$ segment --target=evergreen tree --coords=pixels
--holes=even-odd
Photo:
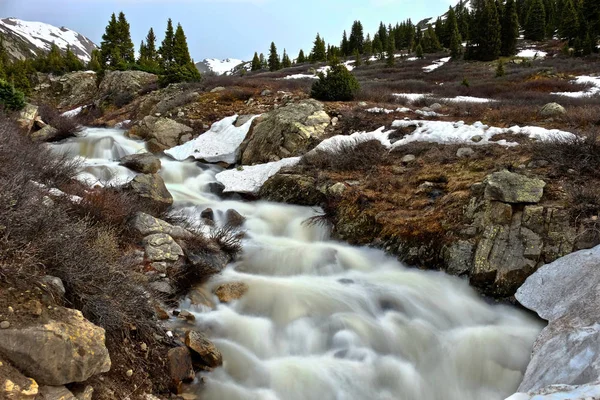
[[[117,26],[117,30],[118,34],[117,39],[118,47],[122,58],[125,63],[132,64],[135,62],[134,49],[134,45],[131,38],[130,29],[130,25],[127,20],[124,13],[120,12],[118,17]]]
[[[268,64],[266,58],[263,53],[260,53],[259,58],[261,65],[261,69],[266,69],[268,68]]]
[[[0,34],[0,79],[6,79],[6,67],[8,66],[9,62],[8,54],[4,46],[4,40],[2,36]]]
[[[346,56],[350,54],[350,49],[346,31],[344,29],[342,41],[340,46],[341,50],[343,56]]]
[[[418,44],[415,49],[416,57],[421,58],[425,57],[424,56],[423,49],[421,45],[422,44]]]
[[[382,52],[383,50],[383,45],[384,43],[387,44],[387,30],[383,22],[380,22],[380,25],[378,31],[379,39],[381,40],[382,46]]]
[[[396,24],[395,28],[394,29],[394,38],[397,51],[402,49],[402,44],[403,34],[400,24]]]
[[[356,51],[355,49],[354,53],[355,63],[355,67],[358,67],[362,65],[362,59],[360,54],[357,49]]]
[[[47,62],[47,72],[57,74],[61,74],[66,72],[66,68],[65,61],[57,45],[53,43],[51,49],[46,58]]]
[[[188,47],[187,40],[181,24],[178,24],[174,37],[173,44],[173,58],[176,65],[180,66],[184,66],[189,64],[192,62]]]
[[[257,71],[261,70],[262,66],[257,52],[255,52],[254,55],[251,66],[251,71]]]
[[[327,61],[327,56],[326,47],[324,39],[321,38],[319,34],[317,34],[314,44],[312,52],[312,56],[311,61],[314,62],[323,62]]]
[[[462,55],[462,39],[458,27],[458,23],[454,9],[451,6],[448,12],[447,23],[447,29],[449,33],[450,37],[449,47],[452,58],[457,59]]]
[[[544,0],[543,3],[545,12],[546,20],[545,33],[545,37],[552,38],[556,30],[556,0]]]
[[[151,27],[146,37],[145,44],[146,42],[146,57],[149,61],[153,61],[154,62],[158,61],[158,53],[156,47],[156,37],[152,28]]]
[[[542,0],[533,0],[531,7],[528,12],[525,25],[525,38],[536,41],[540,41],[545,38],[546,30],[546,16],[544,6]]]
[[[196,81],[200,80],[201,76],[190,55],[186,36],[180,23],[177,28],[171,39],[167,41],[167,36],[160,49],[166,50],[165,54],[171,59],[163,59],[164,65],[164,73],[160,78],[159,82],[162,87],[172,83]],[[172,29],[172,23],[170,19],[167,27]]]
[[[84,69],[84,65],[82,61],[71,51],[70,46],[68,46],[64,57],[65,69],[69,72],[80,71]]]
[[[383,45],[380,37],[379,34],[375,34],[375,37],[374,37],[372,46],[374,55],[380,57],[383,52]]]
[[[87,69],[90,70],[97,72],[100,72],[102,69],[101,59],[101,55],[100,50],[96,49],[95,48],[92,52],[90,61],[87,66]]]
[[[473,20],[469,30],[470,36],[470,40],[468,44],[466,58],[484,61],[490,61],[495,59],[500,55],[501,41],[501,29],[497,11],[495,4],[493,0],[472,0],[471,2],[473,9]]]
[[[290,68],[292,65],[292,63],[286,51],[286,49],[284,49],[282,60],[281,64],[282,68]]]
[[[363,53],[364,39],[363,27],[360,21],[356,20],[353,24],[349,40],[349,54],[353,54],[357,49],[360,55]]]
[[[279,70],[281,68],[280,64],[280,60],[278,55],[276,46],[275,46],[274,42],[272,42],[270,48],[268,61],[268,65],[269,69],[271,72]]]
[[[446,24],[442,21],[441,17],[438,17],[435,24],[434,31],[440,43],[443,47],[449,47],[450,43],[450,38],[447,33],[447,26],[448,20],[446,20]]]
[[[119,46],[119,27],[115,14],[113,13],[102,37],[102,41],[100,47],[102,64],[106,66],[115,68],[123,62],[122,54],[121,54]]]
[[[174,63],[174,33],[172,21],[169,17],[167,27],[164,38],[158,52],[160,55],[163,68],[166,69],[172,64]]]
[[[4,80],[0,80],[0,104],[7,109],[16,111],[24,108],[25,104],[25,98],[24,93],[16,89],[14,85]]]
[[[561,18],[559,26],[559,34],[561,38],[569,41],[569,45],[574,43],[574,39],[578,36],[580,24],[578,14],[574,4],[573,0],[564,0],[562,7]]]
[[[365,40],[363,48],[364,54],[367,58],[368,59],[370,58],[373,53],[373,44],[369,33],[367,36]]]
[[[501,77],[505,75],[504,63],[501,59],[498,63],[496,71],[496,77]]]
[[[597,40],[600,35],[600,2],[597,0],[583,0],[582,7],[582,13],[586,16],[588,25],[588,32],[592,41]]]
[[[595,51],[596,43],[597,41],[592,40],[592,36],[589,30],[588,30],[583,41],[582,46],[582,55],[585,56],[592,54],[593,51]]]
[[[301,64],[299,63],[304,63],[306,62],[306,58],[303,50],[301,49],[297,58],[296,63]]]
[[[387,53],[386,66],[390,67],[394,66],[395,62],[395,47],[394,36],[392,35],[388,35]]]
[[[423,35],[422,43],[423,49],[425,53],[434,53],[442,50],[441,44],[435,32],[435,31],[430,24],[427,29]]]
[[[501,55],[506,56],[510,56],[516,54],[517,50],[517,40],[519,36],[519,24],[515,0],[507,0],[504,10],[501,31],[502,32],[501,37]]]

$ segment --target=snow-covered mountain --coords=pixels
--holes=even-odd
[[[4,40],[4,45],[11,57],[15,59],[21,59],[30,58],[48,52],[53,42],[62,50],[66,50],[68,45],[81,60],[86,62],[90,60],[92,52],[97,46],[89,39],[79,33],[64,27],[59,28],[45,23],[39,22],[24,21],[16,18],[0,19],[0,35]]]
[[[222,60],[208,58],[195,64],[196,66],[201,73],[207,73],[211,72],[217,75],[227,75],[231,73],[237,66],[245,62],[242,60],[229,58]]]

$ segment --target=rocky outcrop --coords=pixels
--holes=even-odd
[[[97,78],[96,73],[88,71],[80,71],[65,74],[61,76],[46,75],[38,74],[38,81],[40,82],[35,89],[35,97],[40,98],[40,100],[55,103],[59,109],[70,110],[79,106],[91,104],[94,102],[98,93]]]
[[[157,82],[158,76],[142,71],[107,71],[99,86],[99,90],[98,97],[106,101],[119,102],[123,102],[128,99],[132,100],[145,85]]]
[[[191,382],[195,377],[190,351],[185,347],[178,347],[169,350],[168,357],[169,368],[172,384],[172,389],[177,393],[181,393],[181,384],[184,382]]]
[[[161,162],[159,158],[154,155],[150,153],[141,153],[137,154],[133,154],[122,157],[120,161],[120,164],[136,172],[144,174],[155,174],[160,170],[161,166]]]
[[[58,130],[53,127],[47,124],[46,126],[35,132],[31,133],[30,137],[33,141],[46,142],[52,141],[56,138],[58,134]]]
[[[485,198],[489,200],[513,204],[526,203],[538,203],[541,199],[543,194],[543,190],[546,184],[543,180],[529,178],[523,175],[518,174],[506,171],[497,172],[490,175],[484,180],[485,190]]]
[[[131,228],[140,235],[144,237],[154,234],[166,234],[176,239],[188,239],[194,236],[193,234],[185,229],[179,226],[172,225],[160,219],[154,217],[148,214],[142,213],[140,212],[135,215],[131,222]]]
[[[315,100],[306,100],[292,104],[277,109],[265,114],[258,119],[240,148],[241,164],[250,165],[274,161],[303,154],[309,147],[312,141],[322,137],[331,120],[323,108],[323,104]]]
[[[137,176],[127,185],[126,189],[147,202],[159,211],[163,211],[169,208],[173,203],[173,198],[167,189],[161,176],[157,174],[142,174]]]
[[[595,400],[600,398],[600,382],[599,382],[577,386],[561,385],[553,385],[542,389],[536,390],[526,393],[517,393],[506,399],[507,400]]]
[[[182,136],[192,133],[193,129],[168,118],[163,118],[151,116],[147,116],[129,131],[129,135],[133,137],[138,137],[148,141],[148,149],[153,152],[158,152],[180,145]]]
[[[82,382],[97,374],[109,371],[111,366],[108,350],[105,346],[105,333],[103,329],[88,322],[79,311],[64,308],[59,310],[60,318],[51,319],[46,322],[25,327],[4,329],[0,330],[0,353],[21,371],[41,385],[57,386],[75,382]]]
[[[516,298],[522,305],[534,311],[542,318],[550,322],[538,337],[534,346],[532,358],[518,391],[527,392],[540,389],[553,384],[578,385],[595,382],[600,375],[600,306],[600,246],[590,250],[584,250],[568,255],[542,267],[534,274],[528,278],[524,285],[517,290]]]
[[[315,178],[300,174],[292,174],[280,173],[269,178],[261,188],[259,192],[259,197],[271,201],[288,203],[308,206],[319,205],[325,201],[326,197],[324,193],[317,188],[317,182]]]

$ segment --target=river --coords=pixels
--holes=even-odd
[[[437,272],[408,268],[378,250],[354,247],[330,239],[327,227],[304,223],[309,218],[319,213],[318,209],[259,201],[253,202],[221,199],[210,190],[220,167],[189,161],[179,162],[163,158],[161,174],[174,198],[174,206],[192,218],[198,218],[201,211],[208,207],[213,209],[220,224],[227,209],[235,209],[247,218],[243,229],[247,231],[241,257],[205,285],[208,290],[226,282],[245,282],[250,289],[241,299],[230,304],[217,304],[215,309],[193,307],[187,302],[182,303],[196,316],[196,324],[206,332],[223,354],[223,367],[201,375],[204,383],[193,386],[203,400],[393,400],[501,400],[513,393],[519,384],[530,357],[532,345],[542,326],[540,322],[512,307],[488,304],[463,280]],[[124,183],[136,174],[117,164],[123,155],[144,151],[144,143],[126,138],[122,130],[87,128],[80,137],[55,145],[56,151],[67,151],[75,157],[84,157],[86,165],[82,178],[91,183]]]

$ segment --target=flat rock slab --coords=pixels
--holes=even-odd
[[[523,203],[537,203],[541,200],[546,183],[539,179],[531,178],[518,174],[507,171],[500,171],[487,176],[484,182],[486,184],[485,191],[485,198],[489,200],[494,200],[503,202],[516,204]]]
[[[596,381],[600,375],[600,301],[600,245],[590,250],[584,250],[568,255],[542,267],[519,288],[515,296],[521,304],[537,313],[540,317],[549,321],[549,325],[542,331],[534,346],[532,358],[519,391],[528,392],[541,389],[551,385],[580,385]]]

